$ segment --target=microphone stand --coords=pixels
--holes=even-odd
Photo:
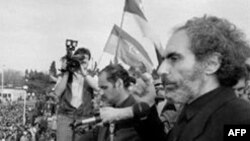
[[[110,123],[109,127],[110,135],[110,141],[114,141],[114,136],[115,124],[114,123]]]

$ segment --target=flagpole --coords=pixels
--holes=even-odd
[[[94,61],[93,60],[93,56],[91,59],[91,71],[92,71],[94,67],[93,63]]]
[[[120,25],[121,30],[122,29],[124,20],[125,11],[123,9],[122,17]]]
[[[119,33],[117,47],[116,46],[116,51],[114,59],[114,64],[118,64],[118,54],[120,42],[120,35]],[[122,17],[120,25],[121,30],[122,29],[124,20],[125,10],[123,9]],[[126,4],[126,0],[125,0],[125,2]],[[125,9],[125,4],[124,7]]]
[[[103,51],[102,53],[98,60],[97,65],[97,66],[101,66],[99,65],[103,56]]]

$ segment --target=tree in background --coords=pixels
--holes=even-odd
[[[4,71],[4,86],[11,87],[22,87],[23,85],[23,75],[21,71],[14,70],[10,69],[8,69]],[[0,79],[1,77],[0,81],[2,78],[1,79],[2,75],[1,74]],[[2,85],[1,83],[3,82],[0,82],[1,86]]]
[[[39,72],[35,70],[30,70],[30,72],[27,68],[23,74],[21,71],[19,71],[10,69],[6,69],[4,72],[4,86],[10,88],[17,88],[17,87],[21,88],[25,85],[29,86],[28,87],[28,92],[31,93],[41,94],[45,94],[48,89],[51,89],[51,85],[53,84],[49,76],[50,75],[43,72]],[[1,81],[2,77],[2,75],[0,75],[0,79]],[[1,86],[2,84],[2,82],[0,81]]]
[[[51,75],[56,76],[57,74],[56,65],[55,61],[52,61],[49,71]]]
[[[37,94],[37,97],[40,97],[45,94],[50,90],[51,90],[52,87],[54,83],[51,80],[49,74],[44,73],[42,72],[38,72],[35,70],[36,71],[31,70],[29,71],[25,71],[25,77],[23,79],[25,84],[23,85],[27,85],[29,89],[28,90],[29,93],[33,93],[33,92]],[[26,80],[28,81],[25,81]]]
[[[56,65],[55,61],[52,61],[49,71],[49,75],[52,82],[56,82],[57,80],[57,72]]]

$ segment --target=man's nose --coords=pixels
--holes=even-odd
[[[104,95],[104,93],[102,89],[100,89],[99,94],[100,96]]]
[[[158,75],[160,75],[160,76],[164,74],[167,75],[169,75],[170,71],[170,67],[171,68],[168,62],[166,61],[168,60],[164,60],[164,62],[163,60],[159,67],[157,71]]]

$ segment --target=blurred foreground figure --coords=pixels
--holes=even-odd
[[[250,104],[243,100],[237,98],[232,87],[242,78],[246,77],[246,73],[247,69],[245,63],[246,57],[250,54],[246,54],[245,51],[249,46],[244,38],[244,34],[237,29],[235,25],[224,19],[210,16],[205,16],[200,18],[194,18],[187,21],[185,25],[180,27],[175,30],[168,42],[165,50],[162,56],[163,60],[158,70],[158,72],[161,77],[165,91],[166,98],[176,103],[186,104],[185,105],[176,123],[168,135],[167,140],[170,141],[190,141],[194,140],[201,141],[219,141],[223,140],[223,131],[224,125],[231,124],[239,124],[243,125],[250,124]],[[124,109],[114,109],[104,112],[110,112],[116,110],[122,111],[122,116],[118,116],[116,115],[103,117],[104,121],[120,120],[126,118],[130,118],[134,116],[133,108],[128,108]],[[155,93],[155,92],[151,85],[153,85],[148,83],[147,92]],[[152,124],[153,121],[144,120],[145,126]],[[150,114],[146,117],[150,119]]]

